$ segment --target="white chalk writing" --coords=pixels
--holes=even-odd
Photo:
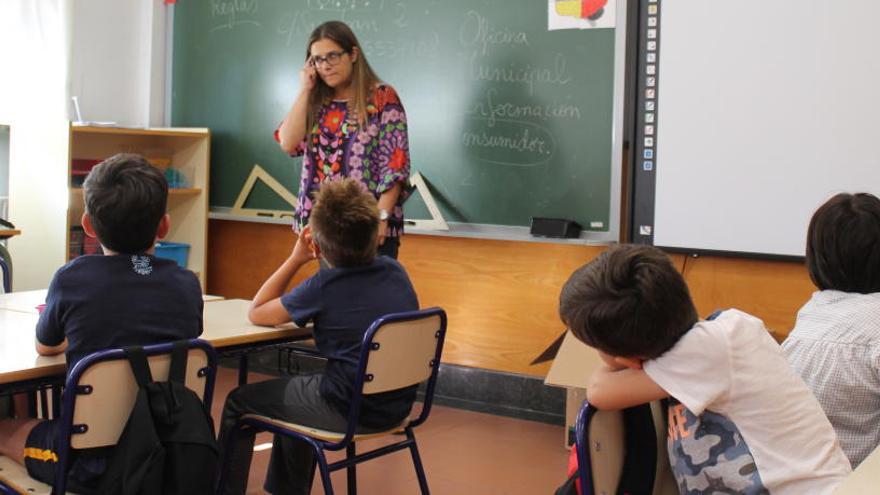
[[[483,59],[475,52],[471,58],[470,75],[474,80],[481,81],[510,83],[526,85],[530,96],[534,94],[535,83],[545,83],[563,86],[570,82],[572,78],[568,75],[567,60],[563,54],[558,53],[553,57],[553,67],[532,67],[530,63],[522,67],[510,62],[506,67],[494,67],[480,64]]]
[[[239,25],[253,25],[258,27],[262,25],[254,19],[243,18],[241,17],[254,14],[258,11],[259,5],[258,0],[211,0],[211,17],[223,21],[211,28],[211,32],[224,29],[231,29]]]
[[[498,119],[497,122],[507,124],[502,128],[478,128],[463,131],[461,135],[461,143],[464,147],[484,149],[489,152],[483,155],[477,154],[474,158],[486,162],[509,166],[528,167],[540,165],[549,161],[554,152],[555,144],[553,137],[549,130],[536,124],[506,119]],[[514,159],[502,159],[498,151],[512,151],[517,153]],[[484,121],[486,119],[470,119],[476,123]]]
[[[466,113],[471,116],[486,117],[489,127],[494,127],[497,119],[538,119],[546,121],[552,119],[564,119],[581,120],[581,109],[576,105],[555,101],[547,104],[527,103],[515,103],[508,101],[497,101],[497,91],[494,87],[486,90],[485,99],[475,102]]]
[[[529,46],[528,38],[525,32],[513,30],[506,27],[499,28],[492,26],[484,16],[475,11],[469,11],[465,16],[465,20],[459,30],[459,40],[465,46],[474,46],[478,47],[478,51],[483,55],[487,54],[490,46],[498,45],[519,46]]]

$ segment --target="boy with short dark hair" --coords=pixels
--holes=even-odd
[[[140,156],[120,153],[95,166],[84,183],[85,212],[81,223],[87,235],[98,238],[105,255],[80,256],[58,270],[50,284],[45,307],[36,326],[36,348],[41,355],[65,353],[69,371],[83,357],[99,350],[137,345],[145,345],[198,337],[202,331],[202,301],[199,281],[193,273],[178,266],[175,262],[153,257],[154,243],[168,233],[170,222],[166,209],[168,186],[163,174]],[[0,453],[24,464],[30,476],[45,483],[53,484],[57,459],[57,422],[32,419],[0,420]],[[74,451],[69,485],[73,491],[88,493],[96,489],[112,448]]]
[[[807,229],[806,260],[810,277],[818,289],[798,312],[795,327],[782,345],[791,365],[817,397],[839,438],[843,449],[853,467],[857,466],[880,445],[880,199],[869,193],[840,193],[829,199],[814,214]]]
[[[317,195],[308,226],[302,230],[290,256],[263,285],[254,298],[248,315],[253,324],[276,325],[292,321],[301,326],[314,322],[314,337],[318,349],[328,360],[325,373],[287,377],[242,386],[231,392],[225,403],[220,435],[220,445],[231,469],[222,493],[245,494],[255,434],[247,430],[236,433],[234,445],[230,448],[228,440],[235,422],[244,414],[254,413],[330,431],[343,431],[346,425],[362,340],[372,322],[389,313],[418,310],[419,305],[415,292],[405,270],[396,260],[383,256],[376,257],[379,215],[376,199],[355,179],[342,179],[324,183]],[[311,488],[315,462],[312,448],[305,442],[276,437],[265,485],[269,493],[306,494]],[[397,425],[406,418],[415,399],[417,386],[365,396],[362,403],[358,431],[381,430]],[[301,267],[320,257],[326,265],[287,294],[283,291]]]
[[[625,245],[613,248],[573,273],[560,294],[560,316],[576,337],[598,350],[605,365],[595,372],[587,388],[587,401],[599,409],[621,409],[669,397],[669,456],[681,493],[830,494],[851,469],[831,426],[811,393],[789,367],[780,349],[760,320],[737,310],[721,311],[706,321],[699,321],[685,282],[663,251],[647,246]]]

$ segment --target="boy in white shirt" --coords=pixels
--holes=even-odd
[[[587,400],[598,409],[621,409],[669,397],[669,458],[682,494],[721,492],[751,494],[830,494],[851,470],[831,426],[813,395],[790,369],[780,349],[760,320],[737,310],[724,311],[700,322],[685,282],[663,251],[647,246],[623,245],[612,249],[573,273],[560,295],[560,316],[576,337],[598,350],[606,365],[595,372],[587,389]]]

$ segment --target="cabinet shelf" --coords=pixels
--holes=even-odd
[[[196,196],[202,193],[202,188],[169,188],[169,196]]]
[[[200,138],[210,133],[207,128],[137,128],[115,127],[77,126],[72,126],[73,134],[99,134],[110,135],[133,136],[148,136],[169,137]]]
[[[202,188],[168,188],[169,196],[197,196],[202,193]],[[81,195],[82,193],[82,187],[73,187],[69,189],[71,193]]]
[[[164,240],[190,245],[187,268],[196,273],[205,289],[207,268],[207,235],[210,135],[209,129],[200,128],[153,128],[141,129],[114,127],[71,126],[68,177],[73,177],[73,160],[103,160],[118,153],[134,153],[149,157],[161,157],[178,170],[182,171],[189,188],[169,188],[169,198],[167,212],[171,220],[171,230]],[[84,209],[81,185],[74,186],[69,182],[68,230],[78,226]],[[71,249],[70,236],[68,236],[67,254],[69,258],[77,256],[77,244]]]

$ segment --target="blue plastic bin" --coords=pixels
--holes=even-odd
[[[158,242],[155,247],[155,256],[159,258],[169,259],[177,262],[178,265],[184,268],[187,267],[188,256],[190,245],[185,243],[163,242]]]

